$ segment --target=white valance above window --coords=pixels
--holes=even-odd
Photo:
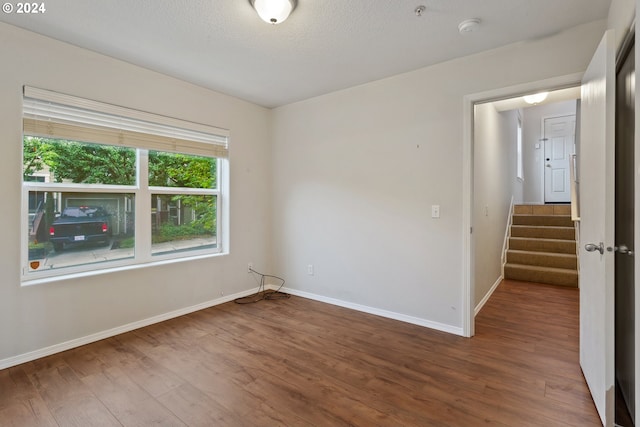
[[[146,149],[227,158],[229,132],[223,129],[94,101],[41,89],[25,86],[23,102],[23,127],[25,135],[122,146]]]

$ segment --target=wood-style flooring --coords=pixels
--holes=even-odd
[[[504,281],[476,319],[476,337],[469,339],[296,297],[247,305],[225,304],[1,371],[0,376],[0,426],[9,426],[345,426],[600,426],[599,420],[578,364],[578,289]]]

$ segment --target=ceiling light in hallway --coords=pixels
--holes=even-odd
[[[546,99],[549,93],[547,92],[542,92],[534,94],[525,96],[523,98],[528,104],[532,104],[533,105],[538,104]]]

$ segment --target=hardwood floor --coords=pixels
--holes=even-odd
[[[599,420],[578,365],[578,289],[504,281],[476,319],[476,337],[468,339],[296,297],[247,305],[225,304],[5,370],[0,371],[0,426],[185,426],[600,426]]]

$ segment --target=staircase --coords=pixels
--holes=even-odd
[[[515,205],[514,209],[504,272],[505,279],[533,282],[573,287],[578,287],[578,279],[575,230],[571,217],[570,205]]]

